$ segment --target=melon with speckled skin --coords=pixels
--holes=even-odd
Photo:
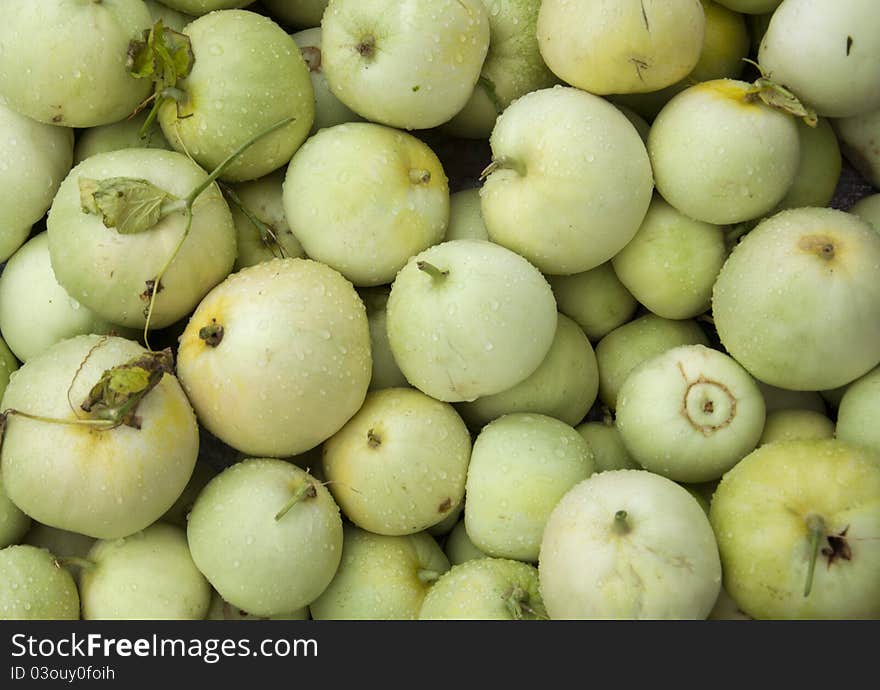
[[[826,404],[819,392],[813,391],[794,391],[775,387],[758,380],[758,385],[764,397],[767,412],[788,409],[800,409],[811,410],[824,415],[826,411]]]
[[[101,318],[75,300],[58,284],[51,267],[47,233],[43,232],[29,240],[10,258],[0,275],[0,326],[7,343],[18,359],[25,362],[60,341],[80,334],[113,334],[133,339],[140,335],[132,329],[121,327]]]
[[[702,507],[683,487],[659,475],[643,470],[616,470],[596,474],[571,489],[558,503],[547,522],[541,545],[539,568],[541,592],[550,617],[554,619],[705,619],[713,608],[721,587],[721,565],[715,536]]]
[[[488,234],[482,216],[479,188],[469,188],[450,194],[450,205],[449,222],[444,239],[448,241],[459,239],[472,239],[489,240]]]
[[[705,16],[700,0],[543,0],[538,17],[537,33],[541,54],[550,69],[567,83],[589,92],[602,95],[611,94],[652,92],[672,84],[687,76],[697,63],[702,48],[705,28]]]
[[[194,562],[225,601],[256,616],[267,617],[295,611],[314,601],[332,581],[342,557],[343,529],[338,508],[326,487],[305,471],[283,460],[255,458],[247,459],[224,470],[207,485],[194,505],[187,525],[187,537]],[[291,500],[297,495],[300,499],[291,506]]]
[[[40,548],[24,545],[12,546],[0,550],[0,620],[78,620],[80,616],[80,602],[76,584],[68,571],[61,567],[52,554]]]
[[[446,554],[449,560],[452,565],[457,565],[473,559],[488,557],[487,555],[475,546],[468,536],[463,518],[455,526],[447,538],[444,548]]]
[[[880,369],[874,369],[850,384],[841,398],[838,408],[835,437],[847,442],[868,447],[880,453],[880,435],[876,421],[880,410]]]
[[[79,163],[63,181],[49,211],[47,225],[51,263],[56,280],[73,298],[107,321],[132,328],[144,328],[149,285],[173,255],[184,231],[185,219],[183,212],[170,213],[144,232],[124,234],[105,226],[100,215],[84,211],[80,189],[80,179],[104,180],[117,177],[145,180],[164,192],[181,200],[206,180],[208,174],[183,154],[159,149],[124,149],[95,155]],[[236,249],[234,225],[227,205],[217,185],[210,185],[193,204],[191,231],[162,277],[150,323],[152,329],[168,326],[191,312],[208,291],[227,276],[233,267]]]
[[[546,415],[572,425],[579,423],[585,416],[595,401],[598,390],[598,371],[594,350],[583,332],[574,322],[563,314],[558,314],[556,335],[549,351],[543,362],[528,378],[511,388],[496,394],[479,398],[472,402],[459,403],[456,408],[470,426],[477,429],[506,414],[528,412]]]
[[[659,195],[655,195],[643,222],[635,236],[611,261],[615,274],[633,297],[655,314],[665,318],[680,320],[694,317],[709,309],[713,284],[727,256],[724,233],[721,227],[689,218],[665,202]]]
[[[296,257],[305,258],[305,253],[299,241],[293,233],[286,217],[283,204],[283,193],[284,171],[278,170],[259,179],[241,183],[231,186],[231,190],[241,204],[232,201],[229,194],[230,208],[237,235],[237,253],[234,270],[238,270],[275,258]],[[268,233],[264,236],[261,229],[247,214],[266,226]]]
[[[422,605],[419,616],[419,620],[534,620],[547,618],[539,589],[538,571],[533,565],[513,560],[486,557],[472,560],[454,566],[437,581],[429,591]]]
[[[296,43],[284,30],[268,18],[247,10],[229,10],[205,15],[186,26],[184,33],[190,38],[194,60],[191,73],[177,85],[188,95],[184,113],[179,111],[176,101],[168,100],[160,107],[158,117],[165,137],[176,150],[186,152],[208,171],[215,168],[247,141],[287,118],[294,117],[292,122],[262,137],[240,155],[224,171],[220,179],[231,182],[257,179],[285,165],[310,133],[314,118],[314,94],[308,68]]]
[[[823,207],[831,204],[841,175],[842,163],[840,148],[837,137],[828,119],[820,118],[816,127],[809,126],[802,120],[797,121],[800,144],[800,162],[792,185],[779,205],[779,210],[809,206]]]
[[[644,93],[618,94],[611,97],[612,101],[618,106],[622,104],[630,107],[641,116],[652,121],[665,104],[674,96],[695,83],[721,78],[739,78],[746,66],[744,60],[749,54],[749,35],[745,17],[711,0],[700,0],[703,7],[705,18],[705,27],[703,41],[699,60],[693,69],[687,76],[671,85],[658,90]]]
[[[468,102],[443,128],[453,136],[484,140],[489,137],[498,115],[516,99],[532,91],[552,86],[560,81],[546,66],[540,53],[536,31],[540,0],[482,0],[487,10],[490,29],[490,40],[488,52],[482,66],[480,77]]]
[[[712,224],[729,224],[757,218],[773,210],[786,194],[794,181],[800,159],[800,140],[794,118],[749,95],[752,84],[732,79],[718,79],[694,85],[672,98],[657,115],[648,137],[648,148],[658,191],[668,203],[689,217]]]
[[[577,426],[576,430],[586,440],[592,451],[597,472],[621,469],[641,469],[640,465],[631,458],[614,423],[613,419],[609,415],[605,420],[586,422]]]
[[[770,443],[757,449],[726,474],[715,491],[709,517],[718,540],[724,572],[724,586],[739,608],[751,617],[762,619],[843,619],[876,618],[880,615],[880,541],[880,456],[877,451],[827,439]],[[816,558],[812,579],[809,572],[814,549]]]
[[[410,384],[436,399],[451,402],[469,401],[506,390],[522,381],[536,370],[547,355],[555,336],[557,321],[556,305],[550,286],[538,270],[520,255],[491,242],[476,240],[453,240],[432,247],[411,258],[395,278],[386,308],[386,326],[394,359]]]
[[[267,261],[232,274],[199,303],[180,339],[177,366],[178,375],[202,425],[228,445],[251,456],[288,457],[309,450],[336,433],[362,406],[371,377],[371,347],[366,309],[352,285],[334,269],[309,259],[287,258]],[[205,330],[221,328],[212,338]]]
[[[798,409],[782,409],[767,414],[759,445],[763,445],[770,442],[809,439],[832,438],[835,434],[835,423],[825,415],[812,410]]]
[[[174,0],[144,0],[154,22],[161,20],[165,27],[169,27],[179,32],[196,17],[191,15],[170,7]]]
[[[677,320],[665,319],[653,314],[647,314],[623,325],[607,334],[597,345],[595,349],[599,371],[599,395],[602,401],[613,410],[616,406],[619,390],[632,369],[652,357],[674,347],[693,344],[709,345],[709,341],[701,327],[693,320]]]
[[[417,618],[425,596],[435,580],[450,569],[449,561],[434,539],[425,532],[402,536],[386,536],[373,534],[352,526],[346,526],[344,530],[343,555],[341,564],[329,586],[309,607],[312,617],[317,620],[409,620]]]
[[[774,12],[759,47],[758,61],[765,72],[777,83],[784,85],[820,116],[841,118],[861,115],[880,108],[880,91],[876,88],[880,79],[880,18],[875,0],[850,0],[844,4],[833,0],[784,0]]]
[[[253,3],[255,0],[159,0],[164,4],[177,11],[196,16],[205,14],[219,10],[227,10],[245,7]]]
[[[410,388],[389,388],[371,392],[353,418],[324,444],[322,465],[330,490],[346,517],[358,526],[377,534],[396,536],[420,532],[444,520],[462,501],[471,449],[471,439],[466,426],[453,407]]]
[[[150,95],[150,80],[132,78],[126,67],[130,40],[142,40],[142,33],[153,25],[150,12],[141,0],[116,0],[112,2],[71,2],[64,0],[8,0],[4,3],[5,19],[0,28],[0,95],[12,109],[40,122],[68,127],[89,127],[116,122],[130,115]]]
[[[880,235],[859,218],[838,210],[823,208],[806,208],[783,211],[761,223],[737,245],[718,276],[713,293],[713,314],[720,340],[729,353],[757,379],[781,388],[811,391],[830,389],[847,384],[880,364]]]
[[[199,439],[195,416],[177,378],[166,372],[158,384],[141,399],[136,412],[141,428],[123,424],[111,429],[35,420],[12,414],[8,416],[2,452],[3,481],[8,495],[29,516],[47,525],[103,539],[122,537],[140,531],[161,517],[181,494],[192,473],[198,453]],[[112,336],[82,335],[59,342],[23,365],[9,384],[3,396],[1,407],[50,418],[71,421],[78,419],[79,407],[106,370],[146,354],[144,348],[132,341]]]
[[[0,144],[0,156],[4,164],[0,169],[0,187],[3,191],[0,206],[0,261],[4,261],[25,242],[32,226],[43,217],[64,178],[71,169],[74,137],[72,129],[40,123],[21,115],[5,105],[0,104],[0,130],[3,134]]]
[[[315,134],[296,152],[287,168],[283,189],[284,210],[291,228],[309,256],[336,269],[357,286],[373,286],[391,283],[409,258],[443,240],[449,217],[449,191],[447,178],[439,159],[425,143],[410,134],[374,123],[347,123],[324,129]]]
[[[425,129],[437,126],[451,119],[465,105],[472,93],[489,47],[490,31],[486,9],[481,0],[433,0],[429,4],[418,0],[331,0],[322,17],[322,50],[324,70],[329,86],[336,97],[352,110],[370,121],[404,129]]]
[[[291,612],[266,616],[255,616],[239,608],[232,605],[227,602],[214,590],[212,594],[211,602],[206,616],[206,620],[309,620],[310,616],[308,607],[303,607]]]
[[[162,522],[174,525],[185,529],[189,513],[198,495],[207,483],[217,474],[217,470],[204,458],[198,460],[189,481],[181,494],[168,511],[160,518]]]
[[[359,294],[365,305],[369,324],[371,340],[372,370],[370,390],[397,387],[409,387],[408,382],[395,361],[388,339],[386,327],[386,308],[391,289],[387,286],[378,286],[359,290]]]
[[[141,137],[141,131],[148,117],[148,111],[142,110],[137,115],[110,124],[93,127],[81,130],[77,133],[74,150],[74,165],[78,164],[87,158],[96,154],[128,148],[155,148],[171,150],[171,146],[165,138],[157,121],[153,120]]]
[[[311,134],[315,133],[321,129],[348,122],[360,121],[363,119],[344,104],[332,93],[323,70],[323,57],[321,37],[322,33],[320,26],[315,27],[292,34],[293,39],[301,50],[305,61],[309,69],[310,77],[315,97],[315,114]]]
[[[211,587],[196,567],[191,557],[184,530],[179,527],[157,522],[144,530],[121,539],[95,542],[86,557],[93,565],[83,568],[79,580],[79,587],[83,620],[200,620],[205,618],[210,603]]]
[[[546,522],[555,505],[569,489],[592,474],[595,468],[592,451],[581,435],[570,426],[556,419],[540,414],[512,413],[495,420],[482,429],[475,442],[467,475],[467,499],[464,512],[467,534],[476,547],[491,556],[534,562],[538,560],[541,538]]]
[[[34,523],[21,542],[45,550],[56,556],[85,558],[96,540],[91,537],[74,532],[63,530],[38,523]],[[76,579],[81,571],[81,563],[77,560],[76,562],[68,561],[62,564]]]
[[[575,321],[591,341],[597,341],[616,328],[630,320],[638,307],[637,301],[618,278],[610,261],[587,271],[566,276],[547,276],[552,288],[560,311]]]
[[[601,98],[573,88],[560,86],[531,92],[510,105],[499,117],[490,139],[493,161],[480,193],[482,214],[491,240],[520,254],[546,274],[574,274],[591,269],[613,257],[633,238],[647,211],[653,188],[652,170],[645,147],[634,125],[617,108]]]
[[[702,345],[687,345],[670,349],[640,364],[629,373],[618,393],[615,423],[628,452],[643,468],[679,482],[698,483],[717,479],[757,446],[765,423],[765,405],[760,389],[749,374],[728,355]]]

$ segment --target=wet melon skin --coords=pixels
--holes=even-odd
[[[74,133],[70,128],[40,123],[22,115],[6,105],[0,104],[0,131],[3,135],[0,141],[0,189],[4,190],[0,207],[0,261],[5,261],[25,242],[33,225],[43,217],[64,178],[70,169],[73,157]]]
[[[549,352],[555,336],[558,314],[551,288],[540,272],[520,255],[488,241],[461,239],[435,245],[411,258],[395,278],[387,304],[386,325],[390,345],[395,360],[410,384],[434,398],[449,402],[470,401],[507,390],[533,374]]]
[[[80,601],[76,585],[70,573],[59,564],[53,555],[46,550],[28,545],[6,547],[0,551],[0,620],[78,620],[80,616]]]
[[[0,548],[19,543],[22,538],[28,531],[32,523],[30,517],[25,514],[13,503],[9,499],[5,492],[3,485],[2,474],[0,474]]]
[[[224,442],[249,456],[288,457],[310,450],[337,432],[362,406],[371,379],[371,344],[366,309],[351,284],[329,266],[308,259],[288,258],[267,261],[235,272],[203,298],[181,336],[176,370],[202,425]],[[204,328],[222,328],[222,337],[210,342],[200,336]]]
[[[471,453],[471,440],[466,426],[453,407],[409,387],[387,389],[371,392],[360,409],[344,427],[324,443],[321,466],[335,500],[351,522],[375,534],[398,536],[420,532],[442,522],[463,499],[468,465]]]
[[[82,569],[79,582],[83,618],[87,620],[200,620],[206,618],[211,598],[211,587],[192,561],[184,529],[158,521],[146,529],[123,539],[98,541],[94,544],[85,559],[93,564]]]
[[[0,92],[5,102],[15,110],[39,122],[70,127],[89,127],[117,122],[131,114],[150,93],[150,80],[132,78],[126,67],[130,40],[139,40],[152,23],[150,12],[141,0],[84,1],[42,0],[6,0],[3,4],[4,20],[0,27]]]
[[[189,517],[187,536],[194,562],[225,601],[256,616],[273,616],[297,610],[314,601],[330,584],[339,566],[342,554],[343,528],[338,508],[326,487],[302,469],[283,460],[251,458],[233,465],[209,482],[198,498]],[[294,505],[289,503],[299,491],[300,498]]]
[[[558,86],[531,92],[515,101],[499,116],[490,139],[493,161],[480,192],[482,215],[491,240],[522,255],[545,274],[568,275],[590,270],[610,259],[634,237],[648,210],[653,189],[651,164],[643,142],[633,124],[618,109],[604,99],[571,87]]]
[[[543,0],[537,22],[537,35],[541,53],[549,68],[567,83],[595,94],[639,93],[656,91],[686,77],[697,64],[703,44],[706,25],[705,15],[700,0]]]
[[[439,578],[428,592],[422,604],[419,615],[419,620],[532,620],[547,619],[547,614],[539,592],[538,571],[533,565],[508,559],[487,557],[467,561],[453,567]]]
[[[543,532],[548,518],[554,507],[566,492],[578,483],[593,474],[595,467],[592,450],[580,434],[562,421],[540,414],[515,413],[502,416],[484,427],[475,441],[468,469],[466,489],[465,522],[468,536],[476,547],[490,556],[537,563]]]
[[[719,225],[746,221],[757,218],[773,210],[786,194],[794,181],[800,159],[800,140],[795,118],[765,104],[752,94],[753,86],[740,80],[717,79],[694,85],[672,98],[658,114],[650,130],[647,145],[658,191],[667,202],[690,218]]]
[[[255,0],[161,0],[162,4],[166,5],[172,9],[191,15],[201,15],[218,10],[225,10],[245,7],[253,3]]]
[[[283,187],[284,212],[307,256],[338,270],[357,287],[390,284],[409,258],[442,241],[449,219],[449,192],[447,179],[440,161],[429,147],[412,135],[372,123],[350,123],[324,129],[313,136],[296,152],[287,169]]]
[[[851,382],[880,363],[880,237],[865,221],[844,212],[825,208],[800,208],[781,212],[761,223],[740,242],[722,268],[713,290],[713,316],[722,343],[732,356],[756,378],[770,385],[792,390],[815,391],[836,388]]]
[[[331,0],[321,19],[323,69],[332,93],[351,110],[370,121],[402,129],[428,129],[447,122],[463,108],[473,92],[489,47],[490,29],[487,11],[482,0]]]
[[[400,536],[386,536],[374,534],[348,525],[344,528],[343,559],[331,584],[309,607],[312,617],[317,620],[349,620],[416,619],[423,601],[433,582],[450,568],[449,561],[434,539],[426,532]]]
[[[164,514],[182,492],[192,473],[198,453],[199,439],[195,416],[181,387],[173,375],[165,374],[159,384],[142,399],[137,409],[140,429],[124,425],[111,429],[38,421],[12,414],[8,416],[1,456],[4,486],[10,499],[35,520],[50,526],[103,539],[121,538],[147,527]],[[62,420],[76,420],[74,407],[84,400],[104,371],[143,354],[146,350],[136,343],[119,337],[84,335],[64,340],[27,362],[10,381],[2,400],[2,407]]]
[[[722,573],[715,536],[700,503],[683,487],[657,474],[643,470],[613,470],[594,474],[568,491],[555,507],[547,522],[541,544],[539,566],[541,595],[552,619],[706,619],[720,592]]]
[[[183,154],[159,149],[124,149],[94,155],[73,168],[62,183],[46,218],[52,269],[59,284],[76,300],[109,322],[133,328],[144,328],[147,281],[153,281],[170,258],[174,257],[161,279],[162,289],[157,293],[150,321],[150,328],[163,328],[188,315],[209,290],[226,277],[232,269],[236,254],[236,234],[229,208],[217,186],[212,184],[193,202],[190,234],[174,254],[187,222],[183,212],[171,212],[143,232],[124,234],[105,226],[100,215],[84,212],[80,192],[80,179],[105,180],[116,177],[147,181],[166,194],[182,200],[206,180],[207,173]]]
[[[864,115],[880,108],[880,91],[876,88],[880,75],[880,18],[875,0],[852,0],[842,3],[831,0],[785,0],[774,12],[758,48],[758,63],[778,83],[783,84],[820,116],[842,118]]]
[[[51,267],[47,233],[43,232],[29,239],[6,264],[0,278],[0,327],[9,346],[23,363],[61,340],[81,334],[106,334],[111,332],[133,340],[139,336],[137,331],[119,326],[97,316],[70,296],[57,282]]]

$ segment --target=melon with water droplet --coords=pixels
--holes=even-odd
[[[721,342],[730,354],[756,378],[777,387],[794,390],[815,391],[840,387],[858,378],[880,363],[880,235],[859,218],[839,210],[823,208],[800,208],[781,212],[764,221],[742,239],[724,264],[713,289],[713,316]]]
[[[366,310],[354,287],[340,274],[326,265],[308,259],[290,258],[264,262],[232,274],[205,297],[191,317],[181,338],[176,370],[201,423],[226,444],[246,454],[263,457],[288,457],[310,450],[337,432],[357,411],[365,399],[371,376],[371,344]]]
[[[226,602],[256,616],[265,617],[286,614],[306,606],[319,597],[333,579],[342,557],[343,529],[338,507],[326,487],[305,471],[291,463],[275,459],[251,458],[231,466],[215,477],[199,495],[188,520],[187,537],[194,563]]]

